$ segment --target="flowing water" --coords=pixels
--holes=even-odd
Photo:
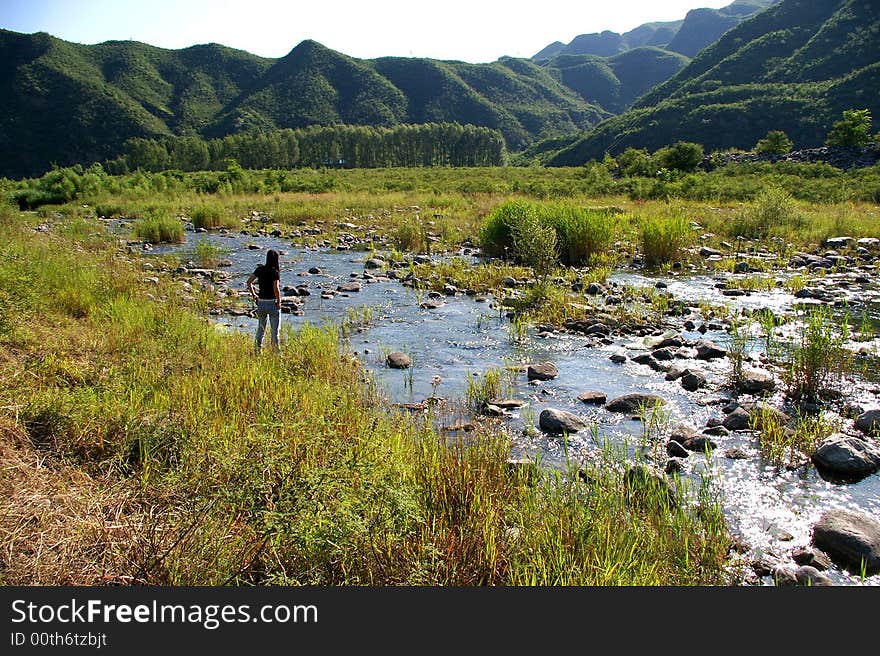
[[[281,285],[308,284],[312,295],[300,298],[302,315],[282,314],[282,327],[341,322],[364,307],[371,308],[370,323],[348,333],[348,347],[372,373],[380,390],[392,403],[420,404],[430,397],[464,400],[470,378],[481,381],[487,371],[551,360],[560,371],[556,379],[530,384],[524,372],[507,374],[505,396],[526,402],[503,420],[514,440],[514,452],[527,457],[539,452],[545,465],[563,467],[567,458],[576,460],[598,451],[604,439],[633,451],[643,448],[643,421],[582,403],[577,397],[582,391],[603,391],[609,400],[628,392],[651,392],[667,400],[668,426],[686,422],[700,430],[711,416],[723,417],[719,395],[704,391],[688,392],[677,382],[666,381],[663,375],[631,360],[616,365],[608,358],[616,352],[632,356],[645,349],[644,339],[630,338],[596,346],[588,338],[564,333],[538,334],[534,328],[519,336],[505,317],[486,300],[460,295],[445,298],[438,309],[421,309],[424,294],[394,281],[364,282],[364,253],[300,249],[273,237],[189,233],[184,247],[156,248],[156,252],[188,249],[201,238],[224,248],[229,289],[244,291],[244,282],[270,247],[282,252]],[[832,508],[859,509],[880,518],[880,472],[853,484],[836,484],[822,479],[811,464],[791,471],[771,465],[760,457],[755,436],[736,432],[714,439],[719,446],[709,455],[694,453],[686,460],[684,475],[696,483],[708,473],[720,492],[727,521],[733,535],[749,546],[751,554],[772,553],[788,563],[793,549],[809,545],[812,526],[823,512]],[[729,303],[751,309],[768,308],[778,313],[792,308],[795,299],[781,288],[732,299],[722,297],[712,276],[663,276],[675,298],[691,302]],[[567,440],[542,434],[536,427],[539,412],[548,407],[571,411],[597,428],[569,436]],[[219,326],[252,333],[257,321],[247,316],[215,316]],[[711,384],[723,382],[729,364],[724,360],[698,363]],[[658,279],[631,272],[614,274],[611,279],[621,284],[651,287]],[[853,293],[853,300],[876,320],[878,291]],[[836,583],[880,585],[880,575],[863,580],[834,568],[827,573]],[[411,369],[399,370],[385,366],[387,352],[403,351],[414,360]],[[321,298],[321,289],[333,290],[354,277],[361,278],[362,291]],[[724,331],[701,333],[680,331],[683,337],[712,339],[722,344],[729,338]],[[865,383],[859,390],[866,407],[877,407],[876,389]],[[749,457],[733,460],[723,454],[735,446]],[[321,274],[307,274],[311,267],[319,267]]]

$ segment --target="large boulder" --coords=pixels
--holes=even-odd
[[[577,416],[569,412],[552,408],[545,408],[539,416],[539,427],[544,431],[552,434],[575,433],[586,428],[586,423]]]
[[[645,393],[629,393],[616,398],[606,404],[605,408],[609,411],[623,413],[632,413],[637,412],[643,407],[649,408],[653,407],[656,403],[665,404],[665,400],[661,397],[653,394]]]
[[[839,565],[858,575],[864,570],[866,576],[880,572],[880,522],[863,512],[836,509],[825,512],[813,528],[812,542],[815,546],[827,553],[832,560]]]
[[[531,364],[527,367],[527,374],[528,380],[550,380],[556,378],[558,375],[558,370],[554,363],[547,362],[543,363]]]
[[[859,438],[838,433],[828,437],[819,445],[812,455],[812,460],[817,468],[831,474],[836,474],[846,477],[865,477],[880,469],[880,449]]]
[[[880,409],[874,409],[861,413],[855,420],[854,424],[855,428],[865,434],[874,434],[880,432]]]

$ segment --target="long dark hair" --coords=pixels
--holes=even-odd
[[[266,254],[266,259],[265,266],[270,269],[280,270],[279,259],[279,253],[273,249],[269,249]]]

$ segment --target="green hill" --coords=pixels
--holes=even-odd
[[[880,7],[870,0],[784,0],[725,33],[719,41],[705,49],[674,77],[645,94],[630,110],[607,121],[548,160],[553,165],[571,165],[602,157],[607,151],[614,155],[629,147],[655,149],[678,140],[697,141],[709,149],[750,148],[769,130],[784,130],[800,149],[821,145],[832,124],[846,108],[869,108],[875,116],[880,115],[880,49],[875,48],[880,32]]]
[[[687,65],[689,59],[685,56],[655,47],[642,46],[608,58],[603,58],[591,55],[561,55],[544,63],[545,67],[556,74],[563,84],[575,91],[586,101],[597,105],[613,113],[619,113],[628,107],[638,98],[656,85],[670,78]]]
[[[267,59],[212,43],[175,51],[127,41],[82,46],[41,33],[28,35],[0,29],[0,150],[7,155],[0,160],[0,176],[16,177],[40,174],[52,165],[97,162],[117,155],[127,138],[195,134],[211,138],[254,129],[296,128],[311,125],[351,124],[389,127],[406,123],[455,122],[501,129],[510,148],[520,149],[538,139],[576,132],[591,127],[611,114],[589,103],[542,67],[527,60],[503,59],[487,65],[419,59],[392,58],[361,60],[333,51],[313,41],[304,41],[281,59]]]

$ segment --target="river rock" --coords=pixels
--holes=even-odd
[[[544,363],[530,364],[527,369],[527,376],[528,380],[542,380],[544,381],[553,379],[558,376],[558,368],[552,363],[546,362]]]
[[[880,432],[880,409],[873,409],[862,413],[855,420],[854,425],[856,429],[867,435]]]
[[[839,509],[826,511],[813,528],[812,543],[824,551],[837,564],[855,574],[860,574],[863,567],[867,576],[880,572],[880,523],[873,517],[863,512]]]
[[[412,359],[407,355],[401,352],[392,352],[386,357],[386,361],[389,367],[396,369],[406,369],[412,366]]]
[[[705,386],[707,382],[705,376],[697,372],[686,370],[680,379],[680,384],[685,390],[693,392]]]
[[[828,570],[831,566],[831,561],[827,554],[819,550],[808,547],[803,547],[792,552],[792,558],[798,565],[815,567],[814,568],[821,571]]]
[[[666,449],[667,453],[670,457],[677,458],[685,458],[689,457],[689,453],[679,441],[671,439],[667,442]]]
[[[365,269],[381,269],[386,267],[387,265],[385,261],[379,258],[371,258],[366,261],[364,265]]]
[[[809,565],[802,565],[795,572],[797,581],[799,585],[812,587],[819,586],[834,586],[833,581],[814,567]]]
[[[707,360],[722,358],[727,355],[727,351],[713,342],[708,340],[701,340],[695,345],[696,351],[696,356],[698,359]]]
[[[750,414],[742,408],[736,408],[725,417],[722,423],[723,427],[731,431],[746,430],[750,428]]]
[[[859,438],[838,433],[830,436],[821,443],[811,456],[816,467],[829,473],[850,477],[863,477],[871,474],[880,469],[880,449]]]
[[[577,399],[587,404],[604,405],[607,398],[605,392],[593,391],[582,392]]]
[[[619,354],[612,354],[609,358],[610,361],[616,364],[624,364],[627,360],[626,356]]]
[[[648,408],[653,407],[656,403],[665,404],[665,400],[661,397],[653,394],[643,393],[630,393],[618,397],[605,405],[605,409],[612,412],[627,413],[637,412],[643,406]]]
[[[551,408],[545,408],[539,416],[539,426],[544,432],[555,434],[570,433],[575,433],[586,428],[585,422],[572,413],[562,410]]]
[[[360,292],[362,288],[361,284],[358,282],[347,282],[337,286],[337,291],[340,292],[350,293],[351,292]]]
[[[756,394],[773,391],[776,387],[776,383],[773,377],[769,374],[763,371],[756,369],[748,368],[743,370],[742,377],[737,386],[738,391],[750,394]]]

